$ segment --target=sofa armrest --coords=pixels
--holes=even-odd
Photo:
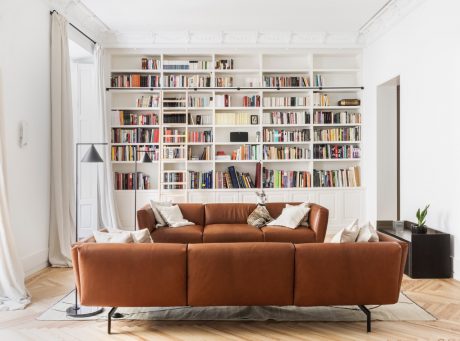
[[[377,232],[379,237],[379,241],[382,242],[394,242],[398,243],[401,247],[402,251],[401,258],[400,270],[399,279],[399,285],[401,286],[403,276],[408,252],[408,246],[407,242],[394,238],[386,234],[379,232]]]
[[[325,238],[328,222],[328,216],[329,212],[328,209],[316,204],[311,204],[310,208],[309,217],[309,224],[311,229],[315,232],[316,236],[316,242],[323,243]]]
[[[141,229],[148,228],[151,233],[156,227],[156,222],[154,214],[152,209],[150,205],[148,204],[147,204],[137,211],[137,217],[139,229]]]

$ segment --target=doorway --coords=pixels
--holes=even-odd
[[[400,220],[400,78],[398,76],[382,84],[377,87],[377,221],[389,221]]]

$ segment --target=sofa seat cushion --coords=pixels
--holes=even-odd
[[[200,225],[189,225],[191,226],[175,227],[161,227],[154,229],[151,235],[154,243],[184,243],[182,244],[191,243],[202,243],[203,227]]]
[[[264,237],[262,231],[258,228],[254,226],[247,224],[213,224],[205,226],[203,234],[203,243],[238,242],[264,242]]]
[[[294,229],[289,228],[281,226],[266,226],[261,229],[264,235],[264,241],[269,242],[280,242],[303,243],[311,243],[316,241],[316,236],[315,232],[311,229],[306,227],[301,226]]]

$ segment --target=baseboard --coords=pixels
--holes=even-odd
[[[453,278],[457,280],[460,280],[460,257],[454,257],[452,258],[453,268]]]
[[[25,275],[27,277],[49,266],[48,260],[48,256],[49,250],[47,248],[40,251],[26,256],[21,259]]]

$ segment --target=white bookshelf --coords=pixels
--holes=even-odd
[[[112,146],[150,146],[159,148],[160,160],[147,164],[138,163],[138,170],[150,176],[152,186],[147,190],[138,191],[139,195],[159,199],[170,199],[175,201],[210,202],[255,201],[255,197],[249,200],[255,189],[216,189],[215,171],[223,171],[232,164],[239,172],[248,172],[255,182],[255,167],[257,163],[272,170],[307,171],[313,176],[314,170],[336,170],[360,165],[361,157],[337,159],[318,159],[314,154],[314,148],[323,146],[361,146],[361,138],[356,141],[315,141],[315,131],[321,129],[342,129],[355,128],[361,131],[361,122],[353,123],[316,122],[314,118],[316,113],[323,112],[339,113],[344,112],[363,114],[361,106],[337,106],[337,100],[348,98],[362,99],[360,51],[307,51],[300,53],[190,53],[144,53],[133,49],[124,51],[112,50],[108,60],[108,75],[136,74],[161,77],[161,88],[149,87],[112,88],[108,76],[107,83],[107,99],[109,114],[114,115],[119,111],[140,115],[150,113],[158,115],[159,123],[147,125],[126,125],[112,121],[110,129],[159,129],[159,143],[112,143]],[[342,198],[347,193],[362,192],[362,187],[315,187],[306,188],[266,188],[269,200],[276,201],[282,198],[286,201],[299,199],[303,197],[321,201],[318,196],[328,198],[333,193]],[[263,160],[263,146],[308,148],[310,152],[308,159],[278,160]],[[308,130],[310,137],[309,141],[289,142],[263,142],[263,129]],[[241,145],[257,145],[259,156],[258,160],[215,160],[217,151],[223,151],[227,154]],[[310,122],[296,124],[267,123],[267,117],[272,112],[309,112]],[[264,87],[265,76],[305,77],[309,83],[307,88],[297,87]],[[209,87],[192,86],[186,87],[164,87],[165,77],[210,77]],[[216,116],[221,113],[245,113],[258,116],[257,124],[216,124]],[[205,172],[213,171],[213,189],[190,189],[189,171]],[[308,105],[263,106],[266,97],[309,97]],[[178,70],[164,68],[165,63],[188,60],[207,61],[207,69]],[[182,147],[186,154],[183,159],[164,159],[162,155],[164,147]],[[164,128],[177,129],[186,137],[184,142],[164,142]],[[211,131],[213,142],[189,142],[188,134],[195,131]],[[136,99],[141,96],[158,96],[158,107],[136,107]],[[115,172],[134,172],[134,161],[112,161]],[[158,59],[160,66],[157,70],[145,70],[141,68],[141,57]],[[247,143],[230,142],[229,135],[232,131],[248,132],[249,138]],[[210,147],[212,160],[189,160],[187,154],[190,148],[193,156],[198,156],[206,146]],[[260,107],[243,107],[242,96],[260,96]],[[168,183],[164,181],[164,174],[170,172],[182,172],[185,181]],[[186,122],[177,124],[164,122],[164,115],[179,113],[185,116]],[[214,99],[206,106],[191,106],[189,100],[193,97],[208,97]],[[330,102],[328,106],[315,105],[313,99],[315,93],[328,95]],[[189,114],[209,117],[207,124],[200,125],[188,123]],[[215,69],[216,60],[233,59],[233,69]],[[216,106],[216,95],[229,95],[232,106]],[[185,106],[178,108],[166,107],[167,99],[181,97]],[[217,88],[217,80],[223,77],[232,77],[232,87]],[[323,86],[315,86],[315,78],[319,74],[323,79]],[[183,189],[168,189],[168,185],[181,185]],[[117,193],[131,193],[131,190],[118,190]],[[257,132],[261,140],[256,140]],[[360,206],[363,200],[359,195]]]

